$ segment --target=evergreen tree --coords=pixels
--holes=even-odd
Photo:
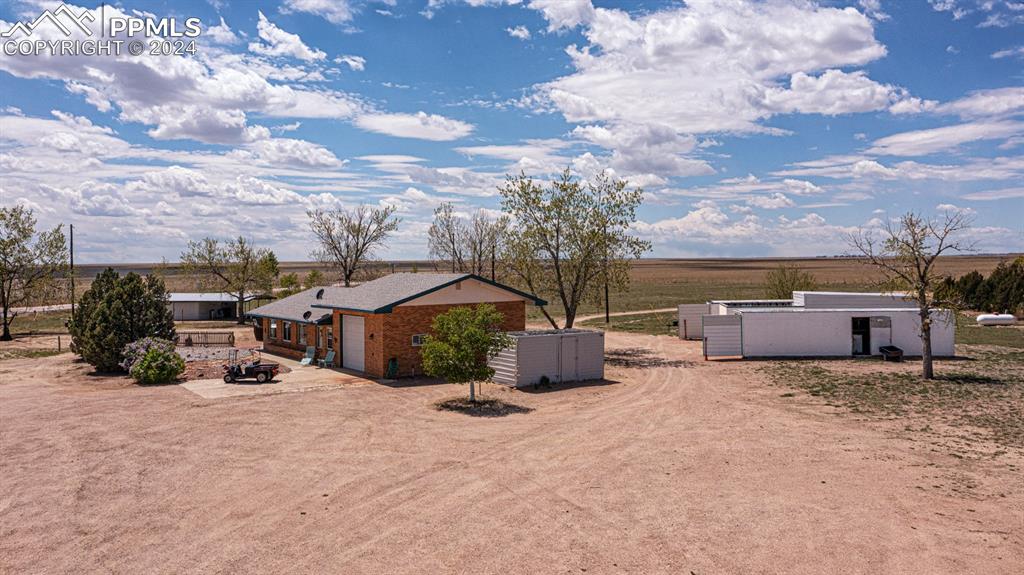
[[[146,337],[154,337],[173,340],[175,336],[173,317],[168,305],[168,296],[163,281],[155,276],[143,277],[131,272],[122,278],[114,269],[109,268],[96,277],[89,289],[83,295],[76,309],[75,317],[69,325],[74,351],[99,371],[120,371],[125,345]]]

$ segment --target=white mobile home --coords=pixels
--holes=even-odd
[[[701,315],[701,332],[706,356],[777,357],[796,357],[880,355],[879,347],[896,345],[908,356],[919,356],[922,351],[919,311],[915,303],[902,294],[882,293],[815,292],[794,292],[792,300],[744,301],[714,301],[707,304],[707,313]],[[954,356],[955,319],[950,310],[931,310],[932,351],[935,356]],[[692,314],[691,308],[683,309],[679,312]],[[681,331],[680,337],[693,336]]]

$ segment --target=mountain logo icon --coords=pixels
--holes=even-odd
[[[35,20],[29,23],[17,22],[7,31],[0,33],[0,37],[9,38],[19,31],[25,36],[31,36],[34,30],[44,22],[49,21],[67,36],[71,36],[72,30],[63,20],[68,19],[84,33],[89,36],[93,35],[92,30],[83,23],[86,21],[93,22],[97,17],[88,9],[83,10],[81,14],[76,15],[67,5],[62,4],[53,11],[47,10],[43,11]]]

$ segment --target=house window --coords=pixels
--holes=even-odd
[[[317,349],[323,349],[323,337],[322,339],[323,328],[318,326],[314,329],[316,329],[316,345],[315,343]]]
[[[411,339],[411,343],[413,347],[418,347],[424,345],[427,335],[425,334],[414,334]]]
[[[326,328],[327,349],[333,349],[333,328],[330,327]]]
[[[305,345],[307,342],[307,335],[306,326],[303,324],[299,324],[298,328],[299,342],[300,345]]]
[[[283,321],[282,324],[282,339],[289,342],[292,340],[291,331],[291,322]]]
[[[270,320],[269,325],[269,335],[270,339],[277,339],[277,320]]]

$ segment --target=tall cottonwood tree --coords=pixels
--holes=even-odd
[[[449,202],[444,202],[434,210],[434,220],[428,231],[428,249],[431,258],[441,262],[449,262],[453,273],[464,269],[465,261],[463,238],[465,231],[465,224],[461,218],[455,214],[453,204]]]
[[[613,289],[624,290],[629,286],[629,264],[651,248],[650,243],[629,234],[630,226],[636,221],[636,210],[642,202],[642,189],[627,189],[627,182],[602,175],[584,185],[567,169],[544,188],[525,174],[509,177],[500,189],[503,210],[510,216],[511,224],[505,245],[503,263],[512,275],[532,292],[556,297],[565,312],[564,328],[572,327],[580,305],[586,301],[599,301],[606,281]],[[555,329],[560,326],[545,308],[543,314]]]
[[[465,272],[485,276],[491,273],[496,264],[495,260],[500,254],[508,225],[508,218],[504,216],[492,218],[482,209],[472,213],[468,218],[455,214],[452,203],[444,203],[434,210],[434,220],[428,232],[428,247],[431,258],[450,266],[452,272]]]
[[[54,286],[58,277],[68,269],[69,254],[61,224],[49,231],[36,232],[36,221],[33,211],[21,205],[10,207],[0,207],[0,307],[2,311],[2,334],[0,340],[9,342],[12,338],[10,326],[18,314],[13,308],[38,303]]]
[[[932,316],[930,312],[934,308],[951,303],[936,298],[936,289],[942,278],[935,267],[939,257],[950,252],[968,251],[972,247],[955,237],[971,226],[971,219],[961,211],[949,211],[941,218],[926,218],[911,211],[894,220],[887,220],[880,233],[870,230],[862,230],[850,237],[849,243],[857,253],[865,258],[866,262],[880,271],[884,278],[883,287],[908,291],[908,298],[916,302],[919,308],[920,326],[919,332],[922,342],[922,376],[926,379],[934,379],[931,337]]]
[[[250,241],[240,236],[236,239],[225,241],[212,238],[189,242],[187,250],[180,255],[184,273],[198,275],[202,285],[231,293],[237,298],[237,323],[244,323],[244,304],[246,295],[256,291],[268,291],[272,289],[274,279],[279,272],[276,256],[267,248],[256,249]]]
[[[346,287],[350,286],[354,275],[369,262],[373,259],[375,251],[384,245],[390,235],[397,230],[401,219],[395,216],[395,206],[388,206],[376,208],[360,205],[353,209],[318,210],[306,212],[310,219],[311,228],[320,245],[311,255],[318,260],[333,265],[337,270]]]

